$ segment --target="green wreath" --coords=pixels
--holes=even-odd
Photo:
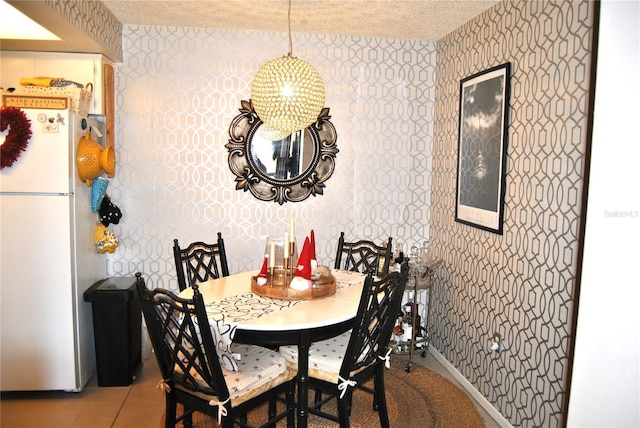
[[[12,166],[14,162],[18,159],[27,146],[32,133],[30,126],[31,121],[27,117],[23,111],[15,107],[2,105],[0,109],[0,132],[5,132],[6,128],[10,128],[6,136],[5,141],[0,147],[0,169]]]

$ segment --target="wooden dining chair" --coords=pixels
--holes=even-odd
[[[384,384],[384,372],[391,350],[388,345],[401,303],[408,276],[408,261],[402,264],[401,272],[393,272],[376,281],[371,271],[365,280],[354,325],[351,331],[330,339],[312,343],[309,349],[309,386],[321,392],[324,396],[316,394],[316,401],[309,409],[309,413],[317,415],[339,423],[341,427],[349,427],[353,388],[357,387],[372,391],[362,384],[373,378],[373,408],[378,411],[381,428],[389,426]],[[297,368],[298,354],[298,346],[281,346],[279,351],[287,360],[292,367]],[[337,400],[338,415],[327,413],[321,407],[333,398]]]
[[[351,271],[357,271],[363,273],[373,272],[374,276],[381,276],[386,275],[389,271],[392,255],[392,238],[389,237],[386,245],[378,245],[369,240],[360,240],[352,242],[345,242],[344,232],[341,232],[338,242],[337,250],[334,267],[336,269],[341,269]]]
[[[208,244],[200,241],[191,243],[188,247],[182,249],[178,243],[178,239],[174,239],[173,251],[177,274],[179,288],[181,292],[188,286],[212,279],[216,279],[222,276],[229,276],[229,273],[224,241],[220,232],[217,232],[217,240],[215,244]]]
[[[173,427],[180,421],[186,427],[191,427],[193,411],[198,411],[217,418],[223,428],[233,427],[236,418],[246,424],[248,412],[267,402],[268,424],[272,424],[286,417],[288,427],[294,427],[295,402],[294,397],[296,371],[288,366],[285,359],[279,353],[254,345],[232,345],[233,353],[239,355],[238,371],[229,371],[221,364],[207,316],[203,299],[197,284],[193,284],[193,297],[189,299],[181,298],[168,290],[158,288],[153,290],[148,289],[141,274],[136,273],[136,287],[142,310],[162,376],[161,385],[165,393],[165,428]],[[283,392],[286,398],[286,410],[276,415],[276,401]],[[178,418],[177,403],[182,404],[184,411]]]

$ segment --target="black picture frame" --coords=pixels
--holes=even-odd
[[[508,136],[508,120],[511,65],[509,62],[472,75],[460,81],[460,97],[455,221],[498,234],[503,234],[504,207]]]

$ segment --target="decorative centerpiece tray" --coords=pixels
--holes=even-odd
[[[273,275],[267,275],[267,281],[265,285],[258,285],[258,276],[252,276],[251,281],[251,291],[256,294],[265,297],[283,300],[311,300],[330,296],[334,294],[336,290],[336,279],[331,273],[328,267],[322,266],[318,266],[318,275],[314,275],[309,288],[302,290],[292,289],[289,284],[294,277],[295,269],[287,269],[285,274],[285,269],[281,268],[273,268]]]

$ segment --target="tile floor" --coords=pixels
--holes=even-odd
[[[159,423],[164,412],[164,401],[162,393],[156,386],[161,377],[154,357],[144,360],[144,365],[139,375],[131,386],[123,387],[98,387],[96,377],[92,378],[84,390],[79,393],[51,392],[33,393],[2,393],[0,403],[0,428],[104,428],[108,427],[119,428],[159,428]],[[417,356],[414,361],[444,376],[457,383],[444,367],[432,355],[428,354],[425,358]],[[477,407],[484,419],[488,428],[494,428],[499,426],[481,407]]]

